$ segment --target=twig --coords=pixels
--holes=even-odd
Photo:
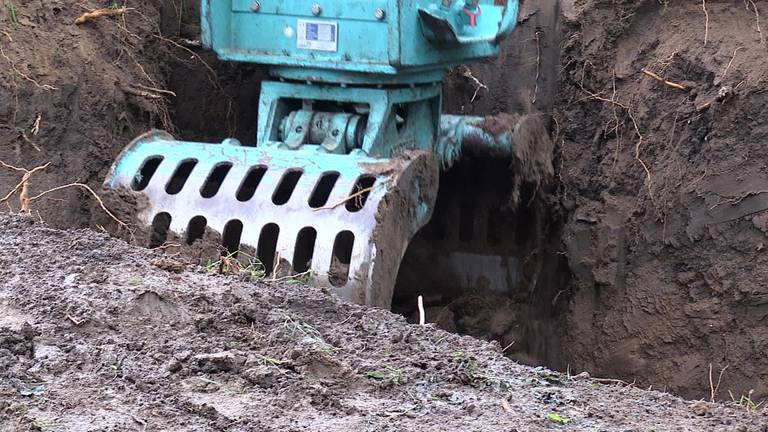
[[[34,84],[35,86],[44,90],[57,90],[57,88],[51,85],[45,84],[41,85],[35,80],[18,70],[13,62],[5,53],[1,45],[0,46],[0,54],[10,65],[13,71],[26,80]]]
[[[423,296],[419,295],[417,299],[417,305],[419,313],[419,325],[424,325],[425,323],[425,313],[423,300]]]
[[[744,48],[740,46],[735,48],[732,56],[729,62],[723,72],[719,80],[717,81],[721,83],[725,78],[735,58],[736,54],[739,50]]]
[[[37,136],[39,132],[40,127],[42,118],[42,114],[37,114],[37,116],[34,122],[30,131],[34,136]]]
[[[121,15],[128,11],[128,8],[123,7],[114,9],[106,8],[98,9],[87,12],[83,14],[74,21],[74,24],[79,25],[84,24],[90,21],[100,17]]]
[[[289,275],[276,278],[274,277],[275,271],[279,265],[279,260],[276,260],[278,263],[274,265],[274,269],[272,274],[272,278],[268,279],[269,281],[274,282],[280,282],[286,280],[295,280],[304,276],[312,275],[313,271],[311,269],[304,272],[293,274],[295,275]],[[278,256],[279,259],[279,253]]]
[[[665,79],[653,72],[644,68],[640,70],[646,75],[655,79],[660,82],[677,89],[682,90],[687,89],[682,85],[675,82],[671,81]]]
[[[467,78],[473,81],[475,85],[475,90],[473,95],[470,101],[470,104],[474,102],[480,90],[483,89],[487,91],[489,90],[487,86],[476,78],[473,74],[471,70],[468,66],[462,66],[462,75]]]
[[[344,204],[349,201],[372,191],[375,186],[373,186],[366,188],[362,189],[355,193],[350,195],[347,197],[330,206],[326,206],[313,209],[313,211],[332,210]]]
[[[632,122],[635,132],[638,137],[638,141],[635,150],[635,158],[640,164],[646,173],[647,187],[651,201],[654,202],[654,198],[652,192],[652,175],[647,165],[640,157],[640,148],[644,139],[639,129],[637,122],[632,114],[632,108],[616,100],[609,99],[602,97],[598,94],[593,93],[582,86],[583,91],[590,95],[590,98],[606,102],[608,102],[625,109],[629,118]]]
[[[33,197],[29,198],[30,203],[50,193],[72,187],[76,187],[84,189],[90,193],[98,203],[102,210],[112,219],[124,228],[129,229],[128,225],[119,219],[107,208],[102,200],[88,185],[76,182],[56,187],[40,193]]]
[[[712,365],[710,362],[709,367],[709,381],[710,385],[711,395],[710,401],[715,404],[715,396],[719,388],[723,374],[729,366],[728,364],[723,368],[721,370],[718,377],[717,384],[713,386],[712,371]]]
[[[160,89],[152,87],[145,86],[141,84],[134,84],[135,86],[147,91],[159,93],[166,94],[176,97],[177,96],[175,92],[167,90]]]
[[[617,141],[614,155],[614,159],[611,170],[612,174],[618,161],[622,143],[621,139],[620,122],[619,118],[617,113],[616,104],[612,104],[612,110],[615,122],[614,132]],[[615,68],[612,72],[612,84],[613,92],[611,98],[612,101],[616,101],[617,93],[615,77]]]
[[[538,90],[538,83],[540,75],[541,48],[540,47],[540,33],[542,33],[538,30],[535,32],[535,36],[537,52],[536,66],[535,85],[533,95],[531,103],[534,104],[536,103]]]
[[[759,33],[761,44],[765,44],[764,36],[763,36],[760,25],[760,19],[758,9],[754,1],[753,0],[749,0],[749,2],[752,6],[755,13],[756,18],[757,32]]]
[[[501,352],[503,353],[505,352],[517,342],[514,339],[513,341],[503,348]]]
[[[31,145],[35,150],[39,152],[41,151],[40,147],[31,140],[26,134],[27,133],[22,132],[21,134],[21,138],[27,143]]]
[[[763,194],[768,192],[768,190],[758,190],[756,191],[749,191],[741,195],[722,200],[718,202],[709,208],[710,211],[724,204],[736,205],[740,203],[744,200],[749,197]]]
[[[23,190],[30,177],[38,171],[43,170],[49,166],[51,162],[49,162],[43,165],[36,167],[31,170],[27,170],[23,168],[19,168],[8,164],[0,160],[0,165],[6,168],[16,171],[20,172],[24,172],[21,181],[9,192],[2,198],[0,198],[0,203],[7,201],[21,189]],[[22,211],[24,206],[22,202]]]
[[[633,124],[636,133],[638,137],[638,141],[636,145],[635,152],[635,157],[645,171],[646,173],[646,183],[649,197],[653,203],[654,200],[652,189],[652,176],[650,171],[648,167],[644,161],[640,157],[640,147],[643,142],[644,138],[639,129],[637,122],[632,114],[631,110],[627,110],[628,115]]]
[[[13,43],[14,41],[10,34],[6,31],[4,30],[0,30],[0,33],[4,34],[7,38],[8,38],[9,42]]]
[[[83,324],[85,320],[78,320],[71,316],[72,315],[67,314],[66,317],[67,318],[76,326],[79,326]]]
[[[706,0],[702,0],[702,9],[705,15],[705,27],[704,42],[704,46],[708,45],[707,44],[708,37],[709,17],[708,12],[706,6]]]
[[[509,403],[506,399],[501,399],[501,404],[504,411],[510,414],[516,414],[515,412]]]
[[[135,89],[130,87],[121,85],[120,88],[125,92],[137,96],[155,100],[164,98],[162,97],[164,96],[152,93],[147,91]]]

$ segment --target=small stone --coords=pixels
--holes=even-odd
[[[174,355],[174,358],[182,362],[188,361],[191,356],[192,356],[192,352],[189,350],[185,350]]]
[[[707,414],[708,413],[710,409],[710,405],[706,402],[702,401],[696,401],[691,404],[690,407],[695,414],[699,416],[703,416]]]
[[[181,362],[176,359],[172,359],[174,360],[169,361],[167,365],[165,367],[166,370],[171,373],[175,373],[181,370],[183,366]]]
[[[573,380],[583,380],[588,379],[591,377],[589,373],[586,371],[584,371],[572,377]]]
[[[205,372],[211,373],[222,372],[228,372],[237,370],[244,364],[245,360],[243,357],[232,351],[222,351],[222,352],[194,355],[193,360],[198,368]]]
[[[243,375],[249,382],[262,388],[270,388],[275,385],[277,377],[275,371],[271,368],[263,366],[258,366],[244,371]]]

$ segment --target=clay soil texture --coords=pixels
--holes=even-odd
[[[525,335],[518,335],[517,359],[561,369],[583,370],[636,382],[695,398],[708,397],[710,376],[716,381],[723,371],[717,398],[728,400],[747,394],[759,401],[768,395],[768,300],[766,244],[768,229],[765,164],[768,135],[768,43],[762,2],[676,2],[650,1],[526,1],[521,9],[520,24],[499,60],[471,67],[473,79],[462,73],[451,78],[446,109],[480,115],[518,111],[550,117],[556,148],[552,155],[557,185],[541,194],[549,205],[550,233],[557,245],[550,253],[567,258],[568,283],[539,283],[533,293],[534,303],[547,305],[527,321],[533,333],[557,344],[518,344]],[[473,332],[486,338],[492,334],[492,327]]]
[[[764,431],[768,417],[744,407],[684,401],[669,394],[643,390],[617,382],[607,385],[584,376],[574,376],[521,366],[503,356],[500,345],[445,332],[430,325],[408,325],[403,318],[386,311],[343,303],[321,290],[299,284],[270,284],[214,274],[156,251],[135,247],[91,230],[58,231],[38,222],[33,216],[4,216],[0,216],[0,411],[0,429],[58,431],[112,430],[343,431],[444,431],[625,430]]]
[[[560,428],[622,430],[738,430],[740,422],[761,427],[766,418],[750,412],[768,393],[768,294],[765,248],[768,230],[765,165],[768,136],[768,53],[764,2],[528,1],[522,7],[519,27],[498,59],[460,71],[446,88],[445,110],[456,113],[541,115],[552,131],[554,183],[535,190],[550,254],[568,262],[566,272],[538,281],[526,309],[525,334],[504,354],[578,375],[582,371],[705,400],[720,379],[714,399],[740,403],[736,411],[700,403],[695,410],[672,396],[621,386],[606,387],[503,360],[497,346],[440,332],[431,327],[410,327],[386,312],[341,305],[313,288],[242,283],[196,271],[168,272],[181,257],[162,261],[158,251],[137,250],[93,232],[59,232],[17,217],[0,219],[0,250],[2,415],[6,429],[204,429],[431,430],[542,430]],[[130,1],[125,12],[77,26],[73,21],[87,9],[121,5],[98,1],[33,3],[7,0],[0,7],[0,161],[21,169],[51,164],[28,179],[27,197],[78,181],[98,190],[113,159],[132,138],[152,128],[164,128],[185,139],[215,141],[231,136],[252,144],[261,68],[219,62],[199,45],[197,2]],[[69,186],[28,203],[34,217],[56,227],[101,227],[112,223],[82,186]],[[0,166],[0,200],[19,183],[24,172]],[[22,205],[17,193],[0,204],[15,214]],[[477,336],[504,338],[479,329]]]

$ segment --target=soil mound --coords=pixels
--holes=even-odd
[[[304,430],[314,431],[475,430],[499,431],[522,430],[738,430],[761,431],[768,420],[764,414],[700,402],[693,405],[671,395],[622,385],[603,385],[583,375],[569,376],[544,369],[523,367],[503,357],[499,345],[444,332],[432,326],[414,326],[386,311],[345,304],[320,290],[303,285],[243,282],[192,266],[166,271],[168,256],[136,247],[89,230],[59,231],[36,222],[34,218],[0,215],[0,362],[0,430],[218,430],[241,431]]]

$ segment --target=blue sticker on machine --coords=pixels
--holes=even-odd
[[[338,23],[331,21],[320,21],[298,20],[297,26],[298,30],[297,35],[297,48],[304,49],[335,52],[338,48]]]

